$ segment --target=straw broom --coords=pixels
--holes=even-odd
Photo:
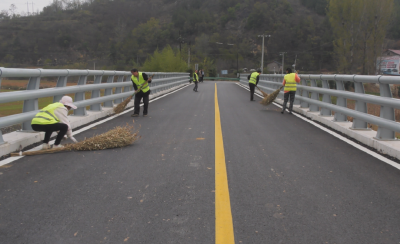
[[[119,126],[109,131],[99,135],[95,135],[95,136],[74,144],[66,144],[63,148],[59,148],[43,150],[27,152],[11,153],[11,156],[26,156],[46,154],[50,154],[65,151],[87,151],[102,150],[116,148],[124,147],[132,144],[141,137],[138,134],[138,130],[135,130],[133,125],[128,125],[121,127]]]
[[[269,95],[263,91],[257,86],[256,85],[257,88],[262,94],[264,98]]]
[[[115,107],[113,109],[114,113],[118,114],[124,111],[127,105],[131,100],[132,98],[136,93],[136,92],[131,96],[130,96],[122,102]]]
[[[280,92],[280,90],[285,86],[281,86],[280,88],[273,92],[269,95],[265,96],[264,97],[260,102],[260,104],[267,106],[268,105],[272,103],[276,98]]]
[[[117,105],[117,106],[113,108],[114,113],[118,114],[124,111],[127,105],[131,100],[134,96],[136,94],[141,91],[141,90],[144,86],[148,84],[147,80],[142,86],[138,88],[138,90],[134,92],[134,94],[126,99],[121,103]],[[150,78],[150,79],[154,77],[154,73]]]

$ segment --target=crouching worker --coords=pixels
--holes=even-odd
[[[72,135],[72,130],[67,116],[70,109],[74,109],[78,108],[73,104],[72,98],[68,96],[63,96],[60,101],[49,105],[40,110],[32,120],[31,124],[33,131],[45,132],[45,136],[43,142],[43,149],[50,149],[49,142],[50,138],[53,132],[58,132],[53,148],[62,148],[63,146],[59,144],[66,134],[72,141],[76,143],[77,141]]]

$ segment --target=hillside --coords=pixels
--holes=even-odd
[[[206,63],[218,69],[235,70],[239,58],[239,68],[248,67],[248,68],[259,67],[261,56],[261,38],[256,36],[264,33],[272,36],[265,41],[266,50],[265,63],[275,60],[281,61],[280,52],[286,52],[285,63],[292,65],[297,54],[297,67],[302,71],[334,70],[332,55],[332,38],[330,34],[330,27],[322,7],[327,0],[266,0],[262,1],[248,0],[244,1],[234,0],[149,0],[94,0],[81,4],[63,4],[56,2],[46,8],[37,16],[11,16],[3,12],[0,16],[0,65],[6,67],[50,67],[93,68],[95,62],[97,68],[127,69],[134,66],[140,67],[144,62],[157,48],[161,49],[168,45],[178,50],[180,45],[182,58],[186,61],[189,43],[191,50],[191,62]],[[224,43],[219,45],[215,42]]]

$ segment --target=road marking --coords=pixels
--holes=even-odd
[[[225,159],[224,149],[221,124],[220,117],[220,112],[218,103],[217,90],[217,85],[215,82],[215,216],[216,240],[216,244],[234,244],[234,239],[233,224],[231,210],[228,182]]]
[[[326,132],[339,139],[362,151],[381,161],[390,165],[400,170],[400,165],[397,163],[385,157],[384,157],[377,153],[372,151],[371,150],[352,141],[327,128],[316,123],[309,119],[299,115],[295,113],[292,114],[303,120]],[[240,86],[249,91],[250,91],[248,88],[241,84],[236,83]],[[280,108],[282,108],[283,107],[279,104],[274,102],[274,105]],[[262,96],[256,93],[254,94],[258,96],[261,98],[263,98]]]
[[[78,130],[73,132],[72,134],[75,135],[85,131],[94,127],[100,124],[102,124],[117,117],[134,110],[134,105],[133,107],[124,111],[119,114],[114,115],[109,117],[105,119],[89,125]],[[26,156],[18,156],[16,157],[10,157],[0,161],[0,167],[2,166],[13,162]],[[150,103],[157,100],[176,92],[190,85],[186,85],[178,89],[150,100],[149,103]],[[36,151],[41,150],[42,146],[43,145],[41,145],[26,151]],[[55,140],[53,140],[48,143],[50,144],[54,143]],[[139,105],[143,107],[143,104]]]

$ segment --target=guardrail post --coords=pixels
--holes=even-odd
[[[390,130],[382,127],[378,127],[377,136],[373,138],[375,139],[380,140],[396,140],[395,131]],[[381,106],[380,111],[380,117],[389,120],[395,121],[395,113],[394,108],[385,106]],[[390,86],[389,84],[385,84],[379,83],[380,89],[380,96],[382,97],[393,98]],[[379,77],[378,82],[380,78],[381,77]]]
[[[78,116],[87,116],[86,107],[82,107],[80,108],[75,109],[73,115]],[[85,99],[85,92],[77,92],[79,93],[75,93],[75,102],[82,101],[86,100]],[[81,76],[80,76],[78,81],[78,85],[86,85],[88,75],[83,75]]]
[[[300,96],[304,97],[309,98],[309,92],[304,89],[301,89],[301,91]],[[309,107],[309,103],[304,101],[301,101],[300,106],[300,108],[307,108]],[[303,86],[307,86],[307,80],[303,79],[302,78],[301,83]]]
[[[90,110],[93,111],[101,111],[102,109],[101,105],[99,102],[98,104],[94,104],[90,106]],[[103,75],[95,75],[94,78],[94,84],[101,84],[102,79]],[[96,98],[100,97],[100,90],[93,90],[91,94],[91,98]]]
[[[332,111],[326,108],[321,108],[320,113],[321,116],[332,116]],[[331,96],[327,94],[323,94],[322,101],[323,102],[331,104],[332,103],[331,98]],[[330,89],[329,84],[327,80],[322,80],[321,78],[322,84],[322,88],[329,89]]]
[[[23,107],[23,113],[32,111],[39,110],[38,103],[38,98],[34,98],[36,99],[32,99],[24,100]],[[41,78],[40,74],[39,77],[30,77],[26,90],[38,90],[40,86],[40,76]],[[32,131],[31,122],[32,121],[26,121],[22,123],[22,130],[25,131]]]
[[[343,114],[336,112],[335,113],[333,121],[338,122],[347,122],[347,116]],[[338,95],[336,105],[338,106],[347,108],[347,99],[342,97],[339,97]],[[344,84],[342,80],[336,80],[335,78],[336,85],[336,89],[340,91],[345,91],[345,89]],[[336,75],[335,76],[336,78]]]
[[[4,144],[5,142],[2,135],[2,131],[0,129],[0,145]]]
[[[283,79],[284,76],[280,75],[279,74],[276,78],[276,81],[277,83],[275,88],[277,89],[282,85]],[[279,99],[284,100],[284,97],[283,92],[280,92],[278,96],[278,98],[281,98]]]
[[[129,96],[133,94],[133,92],[131,92],[133,88],[133,85],[128,85],[130,86],[126,86],[124,87],[124,91],[122,92],[126,93],[130,93],[126,95],[128,96],[123,98],[125,99],[124,100],[129,97]],[[129,79],[126,81],[131,81],[132,83],[131,78],[131,76],[128,76]]]
[[[117,78],[117,82],[116,80],[117,84],[119,82],[123,82],[124,80],[125,75],[124,77],[124,75],[119,75]],[[117,87],[115,91],[115,95],[116,94],[122,93],[122,87]],[[122,102],[123,101],[121,97],[120,99],[116,99],[114,100],[114,104],[118,104]]]
[[[309,106],[309,112],[319,112],[319,107],[317,105],[311,104]],[[316,92],[311,92],[311,99],[319,101],[319,94]],[[313,78],[311,81],[310,79],[311,87],[317,87],[316,81]]]
[[[62,76],[58,77],[56,88],[57,87],[66,87],[67,81],[68,76]],[[53,97],[53,103],[58,102],[62,99],[61,98],[66,94],[62,95],[57,95]]]
[[[350,129],[357,130],[370,130],[367,126],[367,122],[363,121],[359,119],[353,118],[353,122],[351,127],[350,128]],[[355,108],[355,110],[360,112],[367,113],[367,106],[366,102],[360,101],[356,101]],[[355,89],[355,93],[365,94],[364,86],[362,82],[357,82],[353,81],[354,83]]]
[[[105,89],[105,93],[104,96],[108,96],[113,94],[113,89],[111,88],[107,88],[109,89]],[[113,107],[113,100],[108,101],[104,102],[104,107]],[[114,75],[109,75],[107,79],[107,83],[113,83],[114,77]]]

